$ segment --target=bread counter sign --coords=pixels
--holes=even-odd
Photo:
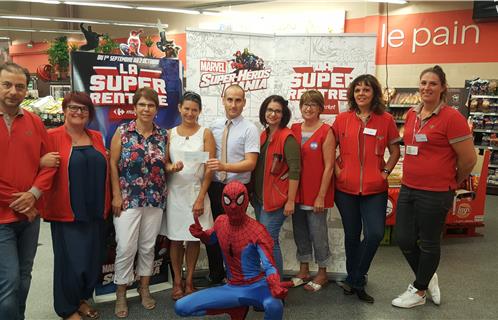
[[[354,67],[348,67],[332,66],[326,63],[314,66],[307,66],[293,67],[294,72],[289,91],[288,99],[292,101],[298,101],[303,93],[309,90],[316,90],[321,92],[324,96],[325,102],[324,114],[337,114],[343,111],[347,108],[347,90],[354,77],[352,74]]]

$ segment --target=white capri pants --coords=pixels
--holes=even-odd
[[[131,208],[121,212],[120,217],[113,216],[113,221],[115,229],[117,246],[116,251],[115,268],[114,283],[118,285],[130,284],[134,281],[133,266],[135,255],[138,249],[136,272],[137,276],[151,276],[153,270],[154,252],[155,242],[161,226],[161,222],[163,213],[163,209],[154,207],[141,207],[137,208]]]

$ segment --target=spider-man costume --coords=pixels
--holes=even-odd
[[[266,312],[264,319],[282,319],[283,313],[283,306],[282,299],[287,295],[287,283],[281,283],[272,254],[273,250],[273,241],[263,225],[246,215],[249,200],[246,187],[238,181],[232,181],[224,187],[222,203],[226,214],[220,215],[216,220],[212,229],[204,231],[195,216],[195,224],[190,226],[190,233],[208,245],[219,241],[227,271],[228,284],[221,286],[198,291],[177,301],[175,305],[175,312],[181,316],[200,316],[227,313],[234,319],[244,319],[248,311],[249,305]]]

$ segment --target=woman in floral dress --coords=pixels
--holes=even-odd
[[[166,198],[166,168],[165,161],[166,155],[167,131],[158,127],[153,121],[158,111],[159,100],[157,92],[150,88],[142,88],[137,90],[133,98],[134,109],[136,113],[136,119],[128,123],[124,123],[118,127],[112,139],[111,146],[111,159],[110,164],[113,199],[112,204],[117,245],[116,253],[114,282],[117,286],[116,295],[115,315],[120,318],[128,316],[128,310],[126,298],[126,287],[135,280],[134,269],[134,258],[137,253],[136,274],[140,279],[138,290],[141,297],[141,303],[145,309],[153,309],[156,304],[149,291],[149,282],[153,267],[155,241],[159,231]]]

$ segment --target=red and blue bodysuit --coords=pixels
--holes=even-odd
[[[232,181],[224,187],[222,203],[226,214],[218,216],[212,229],[203,231],[196,217],[195,222],[190,228],[191,234],[207,244],[219,243],[222,251],[227,273],[228,282],[226,285],[198,291],[177,301],[175,305],[175,312],[181,316],[200,316],[227,313],[231,315],[232,319],[244,319],[250,305],[265,312],[265,319],[283,319],[283,306],[282,299],[287,295],[287,289],[281,281],[272,255],[273,249],[273,241],[263,225],[246,215],[249,200],[246,187],[238,181]]]

